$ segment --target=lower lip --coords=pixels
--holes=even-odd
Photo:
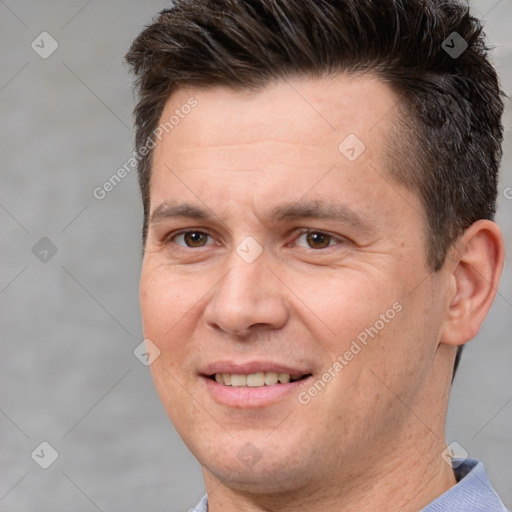
[[[244,408],[251,408],[264,407],[275,403],[292,395],[297,396],[300,387],[305,386],[311,377],[288,383],[257,387],[236,387],[223,385],[207,377],[202,377],[208,390],[216,401],[226,406],[243,409]]]

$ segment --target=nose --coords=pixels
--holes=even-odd
[[[204,311],[205,320],[210,327],[238,337],[246,337],[258,330],[272,330],[281,328],[286,323],[288,316],[285,298],[285,285],[269,267],[269,263],[264,251],[255,261],[248,263],[234,251],[229,261],[230,269],[213,290],[213,294]]]

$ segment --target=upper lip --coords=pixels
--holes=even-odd
[[[202,372],[205,375],[209,376],[217,373],[236,374],[252,374],[262,372],[269,372],[284,373],[298,377],[312,373],[310,369],[303,367],[287,365],[270,361],[258,360],[243,362],[237,362],[230,360],[224,360],[211,363],[205,366]]]

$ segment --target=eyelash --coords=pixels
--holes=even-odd
[[[333,241],[339,242],[335,245],[330,245],[324,248],[318,249],[302,247],[300,248],[307,250],[317,252],[326,250],[341,244],[345,244],[351,242],[347,238],[340,236],[336,236],[324,231],[312,229],[301,229],[294,241],[298,240],[301,236],[311,234],[319,234],[325,236],[330,237],[330,242]],[[201,249],[213,244],[208,244],[204,246],[196,247],[191,247],[184,245],[177,244],[174,240],[176,237],[190,233],[197,233],[204,234],[211,238],[213,238],[210,234],[205,231],[191,229],[178,232],[171,235],[166,238],[166,242],[171,242],[173,243],[182,249],[186,250],[191,249]]]

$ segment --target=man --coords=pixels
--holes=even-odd
[[[471,459],[451,459],[445,440],[445,420],[451,382],[462,346],[476,335],[494,299],[504,261],[504,245],[499,228],[493,221],[502,137],[502,104],[496,73],[488,61],[480,25],[460,3],[435,0],[178,0],[136,39],[126,57],[137,77],[140,98],[136,110],[136,144],[144,209],[144,254],[139,295],[149,353],[158,354],[150,368],[164,407],[184,442],[202,465],[207,494],[194,511],[227,512],[254,511],[506,511],[490,484],[481,463]]]

